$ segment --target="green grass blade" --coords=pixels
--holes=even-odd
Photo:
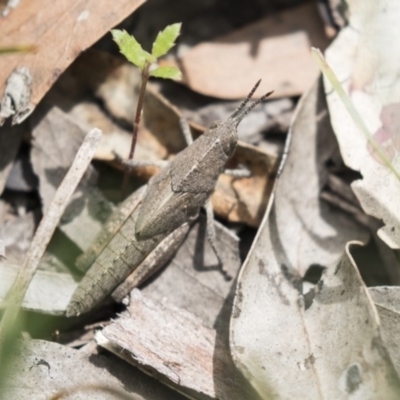
[[[363,133],[367,140],[381,160],[390,170],[400,182],[400,175],[388,158],[386,156],[367,128],[362,118],[358,112],[350,98],[343,88],[335,74],[326,61],[320,50],[315,48],[311,48],[312,54],[323,74],[329,81],[333,88],[337,93],[351,117],[356,125],[361,131]]]

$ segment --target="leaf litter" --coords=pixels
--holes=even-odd
[[[394,22],[399,12],[399,7],[391,2],[380,1],[366,8],[358,1],[349,1],[350,26],[343,29],[326,52],[326,58],[351,99],[362,118],[366,127],[385,156],[392,163],[394,171],[398,171],[397,158],[398,147],[396,109],[399,103],[398,62],[397,53],[392,51],[398,27]],[[399,220],[400,210],[398,200],[400,193],[399,178],[386,166],[368,141],[334,92],[327,97],[333,125],[346,165],[362,174],[363,178],[354,182],[352,187],[366,213],[384,221],[385,226],[380,229],[378,234],[392,249],[400,249],[400,224]],[[328,94],[331,90],[331,85],[326,80],[326,90]]]
[[[192,89],[205,95],[228,99],[235,99],[244,97],[247,92],[247,88],[261,76],[265,76],[260,88],[260,92],[266,92],[274,88],[274,97],[293,96],[298,95],[306,90],[318,75],[318,70],[309,53],[310,44],[314,42],[317,47],[325,48],[328,43],[321,21],[316,17],[317,11],[314,2],[309,2],[304,5],[286,10],[271,17],[268,17],[225,36],[216,39],[212,42],[201,43],[184,53],[181,58],[177,60],[177,65],[181,65],[183,73],[183,81]],[[296,63],[289,73],[287,61],[291,57],[295,57]],[[264,72],[267,65],[268,73]]]
[[[8,98],[2,111],[19,122],[42,100],[26,125],[2,126],[5,139],[12,130],[20,130],[13,145],[7,145],[0,181],[5,188],[3,212],[18,211],[19,215],[4,214],[0,237],[6,242],[7,260],[0,261],[0,301],[3,308],[7,303],[6,295],[20,267],[27,250],[41,210],[45,212],[85,133],[95,126],[104,131],[95,162],[76,191],[38,268],[21,306],[35,317],[40,313],[58,315],[55,337],[67,346],[84,346],[78,351],[59,344],[29,339],[15,350],[14,364],[25,374],[7,373],[8,388],[20,398],[63,398],[86,398],[87,394],[133,398],[180,398],[180,392],[191,398],[257,398],[258,392],[271,397],[334,398],[398,397],[397,286],[366,288],[355,264],[366,281],[378,281],[386,273],[391,284],[398,280],[396,255],[374,235],[380,223],[364,215],[352,194],[328,120],[329,116],[320,86],[316,86],[300,103],[291,126],[293,138],[279,183],[274,186],[277,162],[296,99],[283,98],[273,111],[273,100],[249,117],[242,137],[251,143],[240,143],[229,168],[244,164],[252,173],[248,180],[223,176],[212,199],[218,216],[231,223],[218,227],[217,240],[232,276],[236,276],[247,250],[244,243],[251,242],[255,227],[261,226],[238,280],[226,281],[217,269],[216,259],[205,237],[205,219],[201,217],[170,251],[172,259],[138,291],[133,275],[99,309],[79,318],[65,319],[62,315],[77,284],[76,257],[88,247],[115,206],[109,199],[117,199],[118,164],[113,154],[127,155],[139,82],[137,70],[120,59],[103,52],[89,50],[79,56],[58,80],[44,84],[33,74],[31,98],[20,91]],[[139,135],[137,159],[168,160],[183,148],[184,142],[178,125],[181,114],[187,115],[195,138],[216,119],[224,119],[235,103],[220,103],[188,93],[184,88],[157,82],[149,85],[144,114],[145,123]],[[254,71],[279,97],[304,93],[316,76],[315,65],[307,64],[307,40],[294,52],[294,34],[287,33],[280,51],[271,51],[270,74]],[[181,61],[196,60],[185,73],[191,74],[203,63],[211,63],[193,76],[190,86],[201,93],[211,93],[221,99],[241,97],[254,82],[245,83],[246,79],[231,79],[228,88],[209,66],[218,61],[201,52],[208,46],[221,46],[220,40],[199,29],[199,36],[209,42],[186,51],[184,20],[182,43],[176,48]],[[328,43],[313,5],[279,12],[272,25],[240,27],[231,37],[258,29],[262,44],[266,28],[273,37],[281,29],[310,29],[313,44],[323,47]],[[29,144],[32,137],[31,164],[39,180],[39,201],[16,203],[7,183],[21,140]],[[383,257],[374,265],[357,255],[363,248],[347,244],[353,240],[368,242],[370,232]],[[382,127],[375,137],[382,141],[395,130],[393,115],[389,108],[381,114]],[[155,35],[161,29],[148,17],[152,11],[151,2],[137,12],[142,16],[135,29],[155,27]],[[151,166],[132,171],[133,190],[158,171]],[[299,73],[287,75],[287,63],[274,62],[285,52]],[[154,379],[141,374],[135,366],[175,389],[159,384],[154,394]],[[70,364],[83,364],[88,372],[68,370]],[[374,273],[381,263],[387,263],[378,280]],[[237,74],[250,80],[251,75],[239,71],[246,62],[238,64]],[[301,27],[290,18],[305,14]],[[128,362],[122,361],[97,346],[96,342]],[[14,382],[16,377],[30,383],[22,387]],[[127,384],[123,375],[134,376],[134,383]],[[240,376],[235,367],[242,371],[253,387]],[[44,73],[54,67],[49,58]],[[265,141],[265,131],[276,136]],[[265,38],[273,48],[274,37]],[[48,383],[38,388],[37,379]],[[384,147],[388,154],[397,147]],[[240,51],[239,41],[231,49]],[[222,33],[229,25],[219,24]],[[106,357],[106,364],[94,360]],[[113,183],[104,190],[107,179]],[[17,13],[19,4],[9,15]],[[104,379],[98,380],[99,369]],[[237,234],[242,238],[240,249]],[[185,6],[178,13],[185,14]]]
[[[34,42],[37,46],[37,51],[30,53],[21,53],[1,58],[0,91],[3,97],[0,113],[0,122],[12,115],[14,123],[19,123],[28,116],[61,74],[80,52],[88,47],[112,27],[139,7],[142,1],[129,1],[121,3],[112,14],[108,12],[108,1],[94,2],[79,1],[72,7],[68,1],[59,2],[58,7],[52,7],[48,1],[42,0],[34,4],[22,2],[2,21],[3,45],[25,42]],[[18,29],[21,25],[25,26],[23,30]],[[5,91],[7,83],[9,89]]]
[[[332,150],[326,144],[330,138],[331,147],[335,145],[320,81],[301,100],[291,128],[290,152],[274,193],[274,202],[270,207],[247,259],[240,273],[231,325],[230,345],[234,361],[263,398],[273,397],[346,398],[351,394],[360,398],[398,398],[399,382],[391,361],[383,350],[384,346],[380,335],[378,316],[347,247],[343,256],[343,249],[350,238],[367,239],[366,232],[346,215],[331,211],[319,198],[319,185],[323,183],[323,162]],[[310,288],[305,283],[307,271],[314,266],[324,271],[318,283]],[[299,157],[298,151],[309,153],[309,158]],[[296,189],[288,193],[286,185]],[[258,343],[272,343],[261,348]],[[283,375],[276,365],[287,371]],[[288,230],[288,217],[292,226]],[[303,164],[300,171],[297,163]],[[317,152],[310,157],[310,151]]]

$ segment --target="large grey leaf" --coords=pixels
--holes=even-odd
[[[365,235],[344,214],[334,213],[317,198],[325,174],[323,168],[330,150],[329,141],[333,140],[320,82],[301,100],[292,127],[293,138],[289,155],[275,193],[275,202],[271,205],[240,274],[231,324],[231,351],[235,362],[263,398],[294,399],[349,399],[398,398],[398,378],[380,337],[377,313],[347,248],[343,257],[344,244],[351,238],[361,238]],[[308,268],[317,265],[326,267],[319,284],[307,292],[303,277]]]
[[[400,6],[398,2],[390,0],[378,0],[367,3],[361,0],[350,0],[346,2],[350,16],[349,25],[341,31],[335,40],[326,51],[326,58],[358,112],[366,127],[396,172],[388,168],[369,143],[366,137],[350,115],[336,92],[332,90],[331,85],[326,81],[326,94],[333,127],[346,165],[362,174],[363,178],[354,182],[352,187],[366,213],[383,220],[385,226],[378,231],[378,235],[393,249],[400,249],[400,209],[398,200],[400,196],[399,132],[400,90],[400,53],[396,50],[400,33]]]

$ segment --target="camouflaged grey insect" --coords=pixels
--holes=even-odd
[[[82,269],[90,268],[78,286],[72,297],[66,312],[66,316],[75,316],[88,311],[98,304],[118,286],[166,237],[184,224],[189,223],[197,217],[201,207],[205,206],[215,187],[218,177],[224,170],[226,162],[234,153],[237,143],[237,126],[246,115],[258,104],[267,98],[272,92],[268,93],[245,107],[259,85],[259,80],[247,97],[228,119],[213,124],[206,132],[180,153],[157,175],[150,180],[144,193],[135,193],[125,200],[112,216],[92,246],[78,261],[78,266]],[[218,252],[213,241],[213,235],[211,232],[208,237],[218,258]],[[208,222],[208,228],[212,228],[214,221]]]

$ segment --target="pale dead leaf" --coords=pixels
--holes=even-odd
[[[397,398],[397,376],[380,338],[377,314],[347,248],[344,258],[340,254],[347,240],[352,237],[365,238],[365,233],[340,212],[333,213],[328,206],[318,199],[320,190],[328,178],[324,165],[335,146],[327,115],[323,92],[320,81],[299,103],[292,127],[292,139],[289,154],[275,192],[275,200],[266,216],[240,274],[231,323],[231,351],[236,364],[264,398],[340,399],[350,398]],[[305,273],[310,266],[325,266],[320,282],[308,292],[303,278]]]
[[[127,1],[120,2],[110,13],[110,4],[107,0],[95,1],[86,1],[80,0],[73,3],[66,1],[58,1],[56,8],[53,2],[48,0],[40,0],[33,2],[21,2],[7,17],[2,20],[2,46],[14,45],[18,43],[35,43],[37,51],[33,53],[18,53],[0,58],[0,93],[3,97],[0,113],[0,121],[12,115],[14,123],[19,123],[29,115],[44,95],[65,69],[77,56],[80,52],[85,50],[114,26],[130,14],[143,3],[143,0]]]
[[[327,269],[314,293],[303,295],[299,286],[285,277],[277,260],[261,263],[256,260],[265,259],[265,245],[269,252],[276,238],[270,236],[267,231],[262,231],[258,239],[262,241],[264,247],[255,249],[240,278],[240,287],[231,325],[231,351],[236,364],[264,398],[341,399],[362,399],[371,398],[398,399],[400,391],[400,383],[388,353],[381,338],[377,313],[347,247],[346,253],[336,268]],[[268,342],[268,346],[259,345]]]
[[[399,344],[400,330],[400,289],[397,285],[392,287],[385,286],[381,287],[373,287],[369,288],[369,292],[378,312],[381,323],[381,332],[383,341],[398,374],[400,374],[400,348]]]
[[[261,20],[237,31],[209,42],[201,43],[185,53],[177,63],[183,73],[183,81],[193,90],[206,95],[228,99],[244,98],[248,93],[249,88],[262,77],[260,92],[265,93],[274,89],[273,97],[293,96],[301,94],[309,88],[318,75],[318,69],[311,57],[309,49],[312,44],[325,48],[328,42],[314,2],[310,2],[297,8],[292,8]]]
[[[6,258],[6,253],[5,244],[3,240],[0,240],[0,260],[2,259],[6,259],[7,257]]]
[[[45,213],[59,185],[70,167],[79,148],[87,132],[82,129],[70,118],[57,107],[52,107],[44,113],[36,112],[32,121],[32,140],[31,160],[33,169],[39,180],[39,192]],[[86,179],[96,180],[95,172],[91,166],[85,174]]]
[[[182,396],[174,392],[122,361],[111,355],[105,354],[89,354],[55,343],[39,340],[31,340],[22,342],[6,371],[2,395],[8,399],[31,400],[45,400],[56,399],[52,396],[59,395],[58,399],[64,399],[85,400],[89,399],[102,400],[118,399],[131,400],[183,400]]]
[[[4,243],[7,249],[7,257],[9,262],[16,263],[22,263],[33,237],[37,221],[34,212],[30,212],[7,221],[0,228],[0,238]]]
[[[275,192],[275,202],[269,223],[279,239],[279,247],[284,256],[284,262],[287,267],[303,277],[310,266],[317,265],[324,267],[337,263],[343,253],[343,249],[346,243],[351,240],[367,241],[369,236],[367,230],[359,225],[347,214],[334,209],[319,197],[321,190],[327,184],[329,177],[327,165],[335,156],[337,149],[337,144],[329,120],[326,103],[319,80],[298,106],[291,128],[292,140],[290,144],[289,153],[284,169]]]
[[[71,297],[77,286],[77,284],[70,274],[57,273],[44,271],[37,271],[34,276],[25,296],[22,304],[22,308],[27,310],[54,315],[63,315]],[[16,277],[20,267],[11,265],[7,262],[0,262],[0,307],[3,308],[4,306],[3,302]]]
[[[39,191],[45,212],[53,198],[58,187],[72,163],[85,135],[84,128],[77,124],[77,119],[73,119],[74,115],[68,115],[55,106],[51,106],[43,112],[41,106],[34,115],[32,132],[33,142],[31,153],[32,166],[39,179]],[[77,189],[73,194],[59,226],[62,231],[84,251],[101,229],[104,222],[111,213],[113,206],[95,186],[97,179],[97,172],[90,165]]]
[[[2,199],[0,199],[0,226],[4,226],[3,225],[11,220],[15,219],[15,215],[10,204]]]
[[[348,2],[350,13],[350,22],[348,27],[343,29],[326,52],[326,59],[347,92],[369,131],[395,168],[400,171],[399,159],[398,120],[400,97],[400,82],[399,78],[400,53],[395,50],[400,32],[400,26],[397,22],[400,16],[400,9],[397,3],[389,0],[382,0],[370,3],[367,7],[362,1],[353,0]],[[363,179],[353,182],[352,187],[366,213],[384,221],[385,226],[378,231],[378,235],[392,248],[400,249],[400,181],[382,162],[369,145],[366,138],[351,118],[337,94],[331,88],[329,83],[325,81],[327,97],[332,122],[346,165],[362,174]]]

